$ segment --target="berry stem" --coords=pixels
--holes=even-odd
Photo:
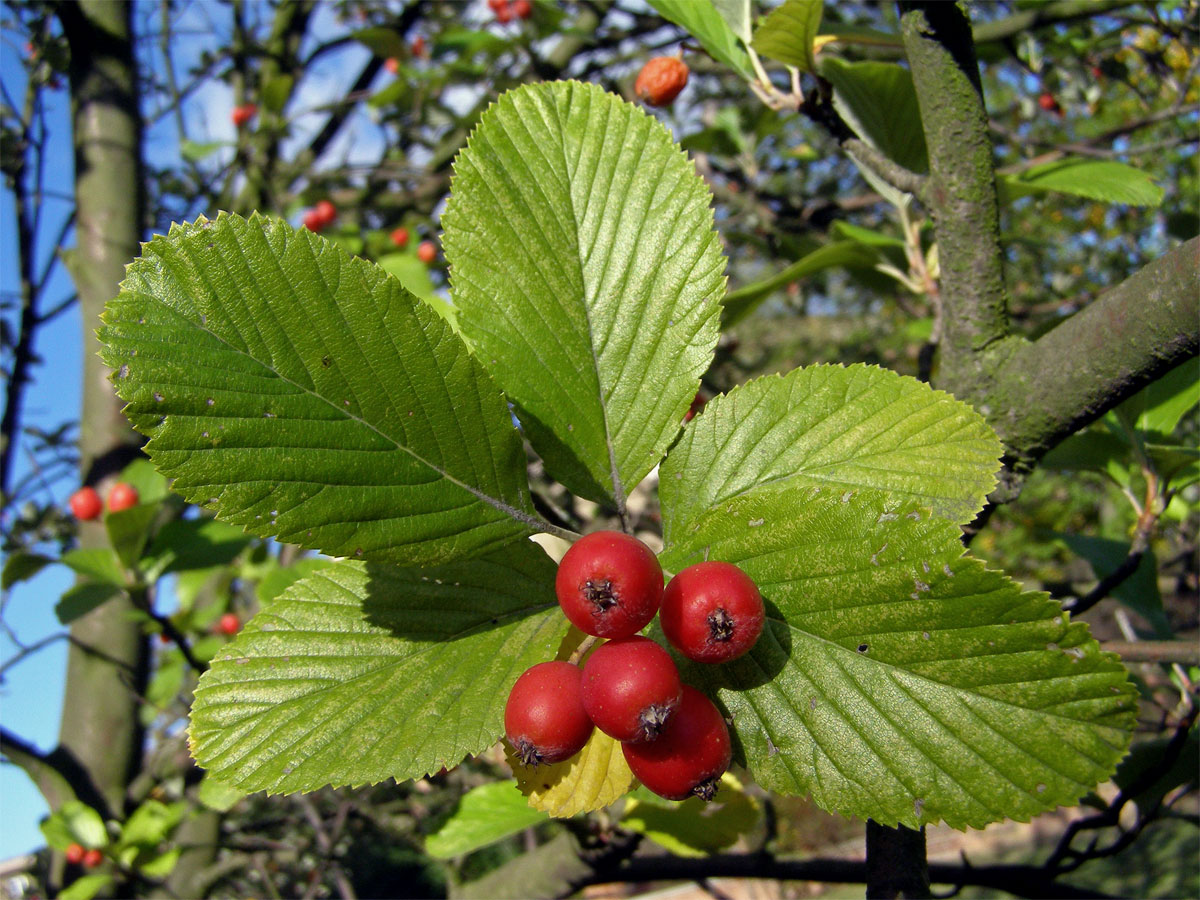
[[[596,636],[588,635],[571,654],[567,661],[574,665],[578,665],[586,655],[599,640]]]

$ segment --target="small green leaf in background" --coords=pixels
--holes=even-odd
[[[149,577],[156,577],[166,573],[223,566],[233,562],[250,543],[251,538],[243,529],[205,516],[194,519],[175,519],[163,525],[147,548],[141,562]]]
[[[914,172],[923,173],[928,172],[927,150],[921,125],[919,105],[909,70],[899,64],[866,61],[862,62],[847,62],[833,56],[822,56],[819,73],[833,85],[835,108],[856,134],[895,162]]]
[[[100,873],[84,874],[61,891],[57,896],[62,900],[90,900],[109,887],[113,881],[110,875]]]
[[[147,799],[126,820],[120,833],[120,844],[127,846],[134,845],[148,847],[154,847],[166,839],[182,819],[187,807],[185,803],[181,802],[166,804],[154,799]]]
[[[760,54],[804,71],[815,72],[814,43],[822,19],[823,0],[787,0],[770,13],[754,32],[752,47]]]
[[[842,220],[836,220],[832,226],[832,230],[838,237],[856,241],[867,246],[878,247],[888,247],[902,249],[906,246],[904,240],[899,237],[870,229]]]
[[[749,57],[735,33],[712,0],[646,0],[663,18],[683,28],[694,37],[713,58],[728,65],[745,78],[752,80],[756,77]]]
[[[748,45],[751,40],[752,29],[751,24],[751,5],[750,0],[712,0],[712,4],[733,33],[737,37]]]
[[[1159,772],[1158,778],[1142,793],[1133,798],[1142,814],[1149,814],[1160,804],[1167,793],[1182,785],[1197,783],[1197,773],[1200,769],[1200,734],[1193,728],[1188,734],[1182,751],[1172,766]],[[1113,777],[1113,781],[1123,790],[1127,791],[1149,772],[1162,766],[1165,750],[1172,739],[1163,737],[1136,743]]]
[[[218,656],[196,687],[189,741],[197,762],[211,774],[242,791],[286,792],[420,777],[487,749],[501,736],[504,700],[520,673],[535,663],[551,659],[566,628],[553,593],[554,565],[539,547],[522,540],[494,554],[423,570],[347,562],[311,573],[268,604]]]
[[[66,802],[41,823],[40,827],[47,840],[48,845],[58,850],[65,850],[70,843],[78,843],[87,848],[103,848],[108,844],[108,838],[103,819],[93,808],[78,800],[71,800]]]
[[[283,593],[288,587],[308,575],[336,564],[334,560],[324,557],[305,557],[285,566],[274,566],[260,579],[256,588],[256,597],[260,606],[264,606]]]
[[[0,588],[6,591],[15,585],[33,577],[45,567],[56,562],[53,558],[40,554],[23,551],[15,551],[7,556],[3,565],[2,576],[0,576]]]
[[[1141,431],[1166,436],[1172,434],[1183,415],[1200,402],[1200,364],[1194,358],[1179,365],[1128,400],[1123,406],[1135,415],[1136,427]]]
[[[1081,158],[1068,158],[1033,167],[1018,175],[1003,175],[997,180],[1002,196],[1008,200],[1031,194],[1057,192],[1109,203],[1118,203],[1142,207],[1158,207],[1161,203],[1165,193],[1146,172],[1118,161]]]
[[[264,109],[270,112],[277,113],[282,113],[291,94],[294,82],[293,76],[289,74],[278,74],[273,76],[263,85],[261,93],[261,100]]]
[[[744,319],[773,292],[782,288],[790,283],[829,268],[872,265],[878,258],[858,241],[839,241],[821,247],[805,255],[769,278],[742,287],[727,294],[723,302],[722,329],[728,329]]]
[[[156,502],[140,502],[136,505],[116,512],[110,512],[105,515],[104,522],[110,544],[124,566],[132,568],[137,565],[149,539],[151,528],[160,511],[160,505]]]
[[[720,788],[711,803],[694,797],[681,802],[667,801],[641,786],[626,801],[620,823],[622,827],[645,835],[675,855],[697,857],[729,847],[755,827],[761,815],[761,809],[757,801],[745,793],[740,782],[728,771],[722,776]]]
[[[593,84],[563,82],[528,85],[506,93],[486,112],[455,162],[451,194],[442,221],[453,299],[460,325],[474,352],[516,406],[517,418],[549,472],[577,495],[621,506],[629,492],[660,460],[676,436],[716,345],[725,266],[706,185],[659,121]]]
[[[244,792],[207,773],[197,789],[197,798],[204,806],[219,812],[227,812],[231,809],[245,796]]]
[[[55,613],[61,624],[68,625],[103,604],[124,594],[124,589],[107,583],[86,581],[73,585],[64,592],[55,606]]]
[[[60,561],[78,574],[88,579],[123,588],[127,582],[126,575],[119,560],[111,549],[106,546],[96,548],[77,548],[64,553]]]
[[[180,145],[180,153],[183,159],[193,163],[197,163],[223,148],[234,146],[231,142],[224,141],[204,142],[197,142],[189,140],[183,140]]]
[[[1169,639],[1174,633],[1165,613],[1157,579],[1157,563],[1152,549],[1147,549],[1132,575],[1113,588],[1111,595],[1144,618],[1152,628],[1156,638]],[[1088,535],[1057,534],[1052,536],[1066,545],[1072,552],[1086,560],[1090,564],[1097,579],[1104,579],[1124,563],[1131,548],[1130,542]]]
[[[383,26],[374,26],[357,30],[349,36],[361,43],[369,49],[377,56],[385,58],[392,57],[403,59],[408,57],[409,49],[403,35],[391,28]]]
[[[465,854],[549,819],[547,814],[532,808],[518,789],[515,780],[505,780],[475,787],[463,795],[455,811],[439,830],[427,837],[425,847],[427,854],[438,859],[448,859]]]
[[[383,255],[376,261],[384,270],[395,277],[413,294],[426,302],[458,332],[458,328],[455,309],[437,293],[429,275],[429,267],[418,258],[414,252],[398,252]]]
[[[150,240],[128,270],[120,295],[108,304],[99,336],[130,422],[150,437],[145,449],[179,494],[260,537],[274,537],[334,555],[426,565],[483,552],[544,528],[531,507],[522,444],[500,390],[442,319],[382,270],[306,230],[298,232],[279,220],[222,214],[214,221],[203,219]]]

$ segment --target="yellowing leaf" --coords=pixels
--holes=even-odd
[[[568,817],[608,806],[629,791],[636,783],[620,749],[619,742],[596,730],[581,752],[565,762],[552,765],[528,766],[521,764],[506,743],[506,755],[516,777],[519,789],[528,797],[530,806],[556,817]]]

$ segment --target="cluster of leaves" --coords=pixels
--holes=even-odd
[[[982,507],[1001,448],[975,412],[918,382],[868,367],[814,367],[752,382],[715,399],[680,433],[682,419],[715,346],[724,269],[703,184],[659,124],[596,87],[564,82],[511,91],[488,112],[456,162],[452,198],[442,221],[460,337],[447,321],[382,272],[311,235],[260,217],[204,219],[149,242],[104,318],[105,361],[155,464],[183,496],[254,532],[351,559],[301,579],[268,604],[200,680],[190,735],[199,763],[242,790],[291,791],[423,776],[485,749],[499,737],[501,699],[521,670],[556,653],[564,636],[551,591],[553,562],[528,535],[562,531],[541,519],[530,498],[520,440],[527,437],[551,474],[578,495],[616,507],[659,461],[667,570],[708,556],[737,563],[759,583],[770,610],[767,635],[747,658],[716,673],[685,670],[731,714],[740,758],[761,784],[784,793],[810,793],[825,807],[887,823],[977,825],[1069,803],[1109,773],[1127,746],[1133,701],[1122,667],[1056,606],[963,555],[957,529]],[[537,772],[522,784],[538,805],[563,815],[608,804],[631,785],[599,739],[566,771]],[[564,807],[554,786],[566,783],[573,801]]]

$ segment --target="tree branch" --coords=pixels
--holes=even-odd
[[[1200,353],[1200,238],[1194,238],[1139,271],[1033,342],[1022,342],[991,372],[995,386],[988,392],[989,418],[1013,455],[1018,472],[1028,471],[1045,452],[1181,363]]]

